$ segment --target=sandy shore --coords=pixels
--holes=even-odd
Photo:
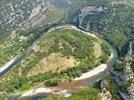
[[[80,80],[84,79],[89,78],[100,73],[101,72],[105,71],[107,68],[107,64],[102,64],[97,67],[93,69],[88,72],[83,74],[79,77],[74,79],[75,80]]]
[[[68,97],[72,95],[66,90],[62,90],[55,92],[55,90],[54,89],[46,88],[39,88],[37,89],[33,89],[28,91],[21,95],[22,99],[23,97],[32,96],[38,94],[44,93],[48,93],[61,95],[65,97]]]
[[[98,67],[96,67],[88,72],[87,72],[83,74],[79,77],[74,79],[75,80],[81,80],[89,78],[98,74],[104,71],[108,68],[108,64],[103,64],[99,65]],[[33,89],[24,93],[21,97],[29,96],[34,95],[40,93],[55,93],[54,91],[56,91],[51,89],[51,88],[40,88],[33,90]],[[98,38],[96,35],[88,32],[83,31],[74,26],[63,26],[59,27],[53,28],[52,29],[48,31],[48,33],[57,29],[62,28],[72,28],[82,32],[93,37],[94,38]],[[71,95],[69,93],[65,92],[64,91],[66,90],[62,90],[58,92],[57,93],[62,94],[66,97],[66,96]],[[114,54],[112,50],[111,53],[111,54],[108,61],[106,62],[110,62],[114,57]]]
[[[21,95],[21,97],[30,96],[31,96],[41,93],[49,93],[58,94],[62,95],[66,97],[70,96],[72,95],[67,92],[63,92],[67,90],[62,90],[55,92],[55,89],[49,88],[39,88],[37,89],[33,89],[28,91]],[[108,66],[107,64],[103,64],[99,65],[98,67],[96,67],[88,72],[87,72],[83,74],[79,77],[74,79],[75,80],[81,80],[89,78],[102,72],[106,70]],[[114,53],[112,52],[110,57],[109,58],[108,62],[112,60],[114,56]]]
[[[74,79],[75,80],[81,80],[89,78],[100,73],[104,71],[108,68],[108,64],[103,64],[99,65],[98,67],[96,67],[88,72],[84,73],[79,77]],[[109,58],[108,62],[112,60],[114,56],[114,54],[112,52]]]
[[[33,89],[28,91],[21,95],[21,97],[30,96],[42,93],[50,93],[54,91],[49,88],[39,88],[37,89]]]

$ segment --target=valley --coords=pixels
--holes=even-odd
[[[5,80],[6,83],[8,83],[8,82],[6,81],[7,79],[6,79],[6,76],[7,78],[11,78],[12,81],[14,77],[12,76],[14,72],[15,73],[16,71],[21,70],[23,71],[24,70],[25,71],[26,70],[25,66],[28,66],[24,64],[28,64],[30,66],[30,63],[33,65],[31,67],[33,66],[34,63],[30,62],[30,60],[28,60],[29,61],[29,63],[27,62],[27,58],[26,61],[24,61],[23,65],[21,64],[22,67],[21,67],[22,69],[18,69],[19,66],[16,67],[16,68],[13,69],[12,73],[9,73],[9,75],[8,74],[5,76],[5,78],[2,78],[5,79],[2,81],[3,84],[3,81]],[[63,30],[58,30],[58,28],[54,28],[58,30],[58,33],[57,32],[55,33],[53,32],[54,30],[52,29],[52,33],[49,31],[50,33],[49,32],[48,37],[44,37],[48,35],[46,35],[41,38],[40,42],[36,42],[39,43],[40,45],[44,45],[42,49],[44,48],[45,45],[44,44],[42,44],[42,42],[45,42],[44,39],[43,39],[43,41],[42,41],[42,38],[48,38],[49,39],[50,36],[51,36],[51,39],[54,33],[54,37],[56,35],[58,36],[59,33],[61,31],[62,34],[64,32]],[[75,32],[73,29],[73,28],[71,29],[71,27],[73,27],[73,26],[61,26],[61,29],[63,28],[64,29],[65,28],[65,31],[68,31],[69,30],[73,32],[74,31]],[[86,62],[81,62],[81,64],[79,64],[80,63],[79,60],[78,60],[78,65],[77,64],[75,66],[77,65],[77,66],[79,66],[80,69],[82,66],[81,66],[82,63],[84,64],[85,63],[86,66]],[[35,52],[34,51],[30,54],[31,56],[30,55],[28,59],[31,59],[31,56],[32,56],[32,58],[34,58]],[[80,61],[82,60],[83,61],[82,58],[85,59],[83,58],[83,54],[81,56],[76,55],[77,59],[81,59]],[[23,72],[24,73],[24,76],[22,75],[21,76],[23,76],[24,79],[24,76],[28,78],[30,78],[29,75],[28,75],[28,77],[27,76],[25,76],[27,74]],[[20,71],[17,76],[18,76],[18,79],[21,80],[21,77],[20,77],[20,79],[19,79]],[[90,60],[89,61],[92,60],[92,64],[93,64],[93,61],[94,61],[93,58],[90,58]],[[78,31],[78,33],[76,34],[81,35],[81,32]],[[90,69],[89,66],[93,66],[93,65],[90,65],[88,64],[87,68],[89,68]],[[70,53],[68,52],[69,54],[65,54],[65,55],[69,55],[72,52],[73,53],[73,51],[70,52]],[[76,75],[78,75],[78,73],[76,72],[77,69],[75,69],[75,73],[76,73]],[[54,49],[54,52],[56,52],[56,49],[58,50],[58,48],[56,48]],[[91,40],[93,41],[95,38],[93,38],[93,40],[91,39],[89,42],[90,44],[92,44],[90,43]],[[94,63],[96,65],[98,62],[95,61]],[[46,43],[49,43],[50,41],[47,40]],[[45,46],[45,51],[48,52]],[[96,37],[94,35],[92,36],[92,34],[91,35],[92,37]],[[59,73],[60,76],[60,73],[64,73],[62,71]],[[48,75],[52,75],[52,73],[54,73],[54,72],[51,72],[51,74]],[[59,47],[62,47],[60,46],[62,44],[60,43]],[[63,51],[61,51],[61,54],[63,52],[64,55],[64,52]],[[45,75],[47,75],[48,74],[47,71]],[[58,39],[58,41],[63,41]],[[54,46],[59,43],[54,44]],[[68,79],[64,79],[64,82],[65,80],[68,80]],[[51,47],[50,51],[53,48]],[[70,32],[66,34],[70,34]],[[83,71],[87,69],[83,69]],[[36,75],[36,77],[38,77],[38,75]],[[48,72],[50,73],[49,69]],[[70,77],[71,78],[71,76],[69,76],[68,78]],[[77,29],[74,27],[74,29]],[[42,47],[42,46],[39,46],[39,47]],[[64,49],[64,48],[61,48],[61,49]],[[59,66],[61,67],[59,63]],[[36,65],[38,67],[39,65]],[[69,71],[69,68],[67,70]],[[70,68],[70,71],[71,71],[71,68]],[[44,69],[44,71],[47,69]],[[30,73],[30,70],[28,74]],[[31,79],[32,79],[32,76],[31,76]],[[29,81],[32,81],[32,80],[29,80]],[[27,83],[24,83],[28,85]],[[70,49],[68,48],[67,50]],[[87,36],[86,34],[85,36]],[[36,52],[37,54],[38,52]],[[92,55],[93,57],[94,55]],[[35,57],[37,57],[36,55]],[[35,60],[33,60],[35,62]],[[57,70],[56,68],[55,70]],[[73,73],[75,75],[74,72]],[[10,74],[12,74],[12,75],[10,75]],[[35,77],[35,75],[33,75]],[[26,81],[27,79],[25,79]],[[35,84],[37,84],[36,82]],[[60,29],[60,26],[59,29]],[[75,43],[75,40],[74,43]],[[54,62],[53,62],[54,65]],[[39,72],[39,73],[42,74]],[[72,76],[75,77],[75,76]],[[58,80],[58,79],[55,79]],[[49,35],[50,34],[50,36]],[[52,34],[52,36],[51,35]],[[48,45],[47,46],[48,47]],[[82,51],[84,53],[84,52]],[[47,59],[47,60],[49,60]],[[64,66],[66,66],[64,65]],[[41,68],[39,67],[39,68]],[[57,68],[59,68],[57,67]],[[27,70],[29,70],[27,69]],[[33,70],[34,71],[34,69]],[[36,72],[38,72],[36,71]],[[69,79],[69,80],[71,80]],[[18,82],[20,82],[18,81]],[[50,82],[48,81],[48,82]],[[17,83],[17,84],[19,84]],[[67,28],[67,29],[66,28]],[[83,32],[83,31],[82,31]],[[53,33],[53,34],[52,34]],[[67,40],[66,40],[67,41]],[[69,41],[69,40],[68,40]],[[96,40],[97,41],[97,40]],[[42,42],[41,41],[42,41]],[[64,42],[63,42],[64,43]],[[73,43],[73,42],[72,42]],[[76,42],[77,43],[77,42]],[[41,44],[40,43],[41,43]],[[68,44],[68,43],[67,43]],[[65,44],[64,44],[65,45]],[[103,44],[104,45],[104,44]],[[71,45],[70,45],[71,46]],[[87,46],[86,46],[87,47]],[[90,46],[89,47],[90,47]],[[92,46],[91,46],[92,47]],[[66,49],[65,50],[66,50]],[[72,49],[73,50],[73,49]],[[89,49],[90,50],[90,49]],[[105,49],[104,49],[105,50]],[[43,51],[42,51],[43,52]],[[86,53],[86,52],[85,52]],[[90,53],[90,52],[89,52]],[[105,53],[105,52],[104,53]],[[43,54],[43,53],[42,53]],[[75,55],[75,54],[74,54]],[[86,55],[85,55],[86,56]],[[91,56],[91,55],[90,55]],[[41,56],[40,56],[41,57]],[[78,57],[77,57],[78,56]],[[81,57],[82,56],[82,57]],[[69,57],[70,58],[70,57]],[[65,59],[64,60],[65,60]],[[54,60],[53,60],[54,61]],[[103,61],[103,60],[102,60]],[[103,63],[103,62],[102,62]],[[36,63],[35,63],[36,64]],[[24,68],[23,67],[24,67]],[[85,68],[86,68],[86,67]],[[39,71],[39,70],[38,70]],[[73,70],[72,71],[73,71]],[[79,70],[80,71],[80,70]],[[57,71],[56,71],[57,72]],[[103,71],[102,71],[103,72]],[[16,74],[15,74],[16,75]],[[63,75],[64,75],[64,74]],[[10,77],[11,76],[11,77]],[[17,77],[16,78],[17,78]],[[58,78],[58,77],[57,78]],[[38,79],[38,78],[37,79]],[[9,80],[10,81],[10,80]],[[16,80],[15,80],[16,81]],[[33,82],[32,82],[33,83]],[[10,83],[9,83],[10,84]]]
[[[79,100],[83,99],[88,100],[90,99],[95,100],[133,100],[134,96],[134,86],[133,82],[134,74],[134,56],[134,17],[133,19],[134,11],[133,0],[85,0],[30,0],[1,0],[0,3],[0,47],[0,100],[18,100],[22,99],[27,100],[75,100]]]

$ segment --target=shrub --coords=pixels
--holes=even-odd
[[[58,85],[60,80],[56,79],[48,79],[47,82],[46,80],[44,84],[47,86],[54,86]]]

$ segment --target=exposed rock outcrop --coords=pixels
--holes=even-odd
[[[112,100],[112,96],[110,92],[105,88],[107,84],[108,85],[109,84],[105,81],[102,81],[101,84],[101,89],[102,89],[100,94],[99,94],[102,98],[102,100]]]

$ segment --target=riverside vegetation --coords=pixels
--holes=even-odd
[[[110,48],[108,44],[104,41],[100,39],[100,40],[97,39],[87,35],[79,31],[77,31],[73,29],[59,29],[42,36],[39,40],[36,45],[36,50],[33,50],[29,56],[25,59],[23,63],[17,66],[9,73],[3,77],[1,78],[0,87],[1,85],[0,90],[1,92],[12,93],[16,93],[16,90],[22,92],[31,88],[32,87],[39,85],[43,82],[46,85],[51,86],[59,84],[61,82],[65,82],[70,81],[74,78],[79,76],[83,73],[88,71],[100,64],[106,62],[110,55]],[[100,49],[101,53],[99,57],[97,57],[94,53],[94,47],[95,43],[100,44]],[[71,63],[67,66],[66,63]],[[63,62],[67,61],[65,64]]]
[[[134,5],[133,7],[134,2],[133,0],[129,0],[125,3],[120,3],[120,0],[116,0],[117,2],[112,1],[114,0],[84,0],[87,2],[83,2],[83,0],[78,0],[79,2],[80,3],[76,3],[75,0],[70,0],[68,1],[72,2],[73,7],[68,8],[68,16],[65,18],[65,15],[62,13],[58,13],[57,18],[63,19],[62,22],[66,19],[67,23],[72,23],[76,25],[78,25],[78,23],[73,23],[74,17],[75,17],[79,15],[80,11],[80,9],[86,6],[90,6],[95,5],[98,7],[106,7],[107,11],[106,12],[98,13],[94,15],[88,15],[84,17],[82,26],[86,25],[88,21],[89,23],[90,21],[90,30],[95,31],[99,33],[118,50],[118,54],[121,56],[124,56],[127,50],[127,46],[128,42],[129,41],[134,39],[134,26],[133,28],[134,22],[133,12],[134,10]],[[31,88],[41,82],[46,85],[56,85],[63,80],[58,79],[63,73],[64,72],[69,74],[65,75],[62,76],[68,76],[70,77],[64,77],[67,81],[78,75],[79,76],[81,72],[76,71],[78,67],[74,67],[69,67],[69,70],[65,69],[63,69],[67,71],[63,71],[56,73],[51,71],[39,74],[34,76],[30,76],[30,73],[28,75],[29,68],[26,67],[26,65],[20,66],[22,65],[18,65],[18,66],[5,76],[1,78],[0,79],[0,91],[2,92],[13,93],[16,91],[14,90],[20,91],[24,91],[30,88]],[[12,25],[14,24],[9,23],[9,25],[2,24],[5,22],[1,22],[0,25],[1,32],[0,33],[0,67],[5,63],[15,56],[24,49],[36,39],[40,34],[39,35],[40,31],[41,30],[36,27],[32,28],[31,26],[29,30],[19,30],[17,26],[18,26],[18,24]],[[14,22],[21,23],[23,19],[27,20],[29,15],[26,10],[28,6],[30,7],[30,11],[32,11],[33,7],[25,0],[27,3],[21,6],[17,7],[23,8],[24,5],[26,6],[25,9],[21,9],[24,14],[24,18],[15,18],[15,20],[21,19],[22,20],[18,22],[16,21],[12,21]],[[1,13],[6,14],[6,13],[10,14],[11,11],[7,11],[9,10],[8,6],[4,5],[8,4],[9,0],[2,0],[0,4],[1,6],[0,11],[1,9]],[[34,60],[32,61],[38,62],[38,58],[40,57],[44,58],[45,57],[51,58],[46,53],[44,57],[42,53],[36,53],[38,57],[33,56],[34,58],[32,59],[32,55],[23,62],[30,62],[27,60]],[[121,63],[115,65],[114,68],[117,72],[122,72],[124,69],[124,61],[121,61]],[[55,10],[59,10],[62,8],[67,9],[67,8],[64,8],[67,3],[65,1],[67,0],[57,0],[56,5],[60,6],[59,3],[63,5],[62,6]],[[73,66],[76,62],[76,65],[78,66],[82,63],[78,59],[73,56],[68,57],[70,62],[70,58],[73,58],[74,63],[72,63]],[[115,93],[117,96],[117,91],[116,93],[117,87],[115,89],[115,85],[110,85],[111,89],[108,90],[113,94]],[[104,58],[100,56],[98,63],[100,62],[104,62],[107,57],[107,53]],[[15,34],[16,34],[15,40],[11,35],[14,29],[16,30]],[[125,85],[125,89],[123,85],[119,87],[123,90],[126,90],[126,88],[129,84]],[[133,61],[133,56],[131,60],[132,62],[132,69],[134,72]],[[35,66],[35,63],[30,63],[31,68]],[[24,3],[15,3],[16,1],[13,2],[17,5],[22,4]],[[2,20],[4,21],[6,16],[5,14]],[[44,25],[43,29],[50,25]],[[86,68],[82,68],[83,72],[85,72]],[[113,96],[113,100],[118,100],[119,98],[114,99],[114,97]],[[104,50],[108,51],[107,46]],[[12,29],[9,27],[13,25]],[[57,21],[58,19],[54,20],[52,21]],[[109,76],[108,79],[112,79]],[[105,47],[102,43],[101,45]],[[30,72],[33,73],[34,70]],[[13,0],[10,0],[11,3]],[[33,5],[37,3],[32,2],[34,3]],[[77,6],[74,6],[75,3]],[[64,15],[64,19],[63,17],[62,15]],[[59,55],[61,56],[61,52]],[[52,48],[55,50],[57,49]],[[59,70],[58,67],[57,70]],[[53,5],[48,5],[51,6]],[[2,10],[5,9],[7,10]],[[43,81],[46,80],[48,81]],[[4,94],[3,97],[4,99]]]

